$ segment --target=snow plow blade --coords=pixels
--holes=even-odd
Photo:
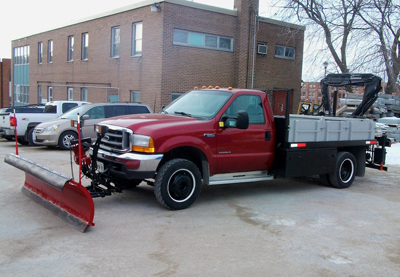
[[[25,172],[25,182],[22,191],[24,194],[52,212],[81,232],[85,232],[88,226],[94,226],[93,220],[94,216],[94,205],[93,200],[86,188],[79,183],[75,182],[71,178],[31,161],[11,153],[6,155],[5,162]]]

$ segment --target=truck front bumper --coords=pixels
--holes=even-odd
[[[160,162],[163,157],[163,154],[146,154],[130,153],[132,152],[122,154],[110,152],[100,149],[98,150],[97,159],[98,163],[97,168],[100,173],[114,177],[130,180],[134,179],[141,180],[149,178],[154,178],[158,166]],[[93,153],[92,147],[89,152],[92,157]]]

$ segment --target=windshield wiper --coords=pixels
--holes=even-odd
[[[192,115],[184,112],[178,111],[174,111],[175,114],[177,114],[185,116],[192,117]]]

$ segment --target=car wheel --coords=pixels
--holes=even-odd
[[[34,128],[31,128],[28,132],[27,139],[29,143],[29,145],[34,146],[36,146],[39,145],[35,143],[33,139],[33,136]]]
[[[333,173],[329,173],[329,180],[332,186],[338,188],[347,188],[351,186],[354,180],[357,171],[357,167],[354,155],[348,152],[339,152],[337,156],[336,164]]]
[[[184,209],[192,205],[199,195],[201,188],[201,175],[199,170],[195,164],[188,160],[182,159],[174,159],[167,162],[162,166],[157,174],[154,185],[155,195],[159,203],[171,210],[177,210]]]
[[[71,149],[70,142],[70,140],[74,140],[78,138],[78,134],[72,131],[65,131],[60,135],[58,144],[60,148],[64,150],[68,150]]]

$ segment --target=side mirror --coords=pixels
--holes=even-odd
[[[222,128],[232,128],[243,129],[247,129],[249,125],[249,117],[247,112],[243,110],[239,110],[236,118],[224,116],[222,117],[220,123],[219,121],[219,126]]]
[[[247,129],[249,125],[249,117],[247,112],[243,110],[239,110],[237,114],[237,119],[236,128],[241,129]]]
[[[91,117],[88,115],[84,115],[81,117],[81,121],[83,121],[88,119]]]

